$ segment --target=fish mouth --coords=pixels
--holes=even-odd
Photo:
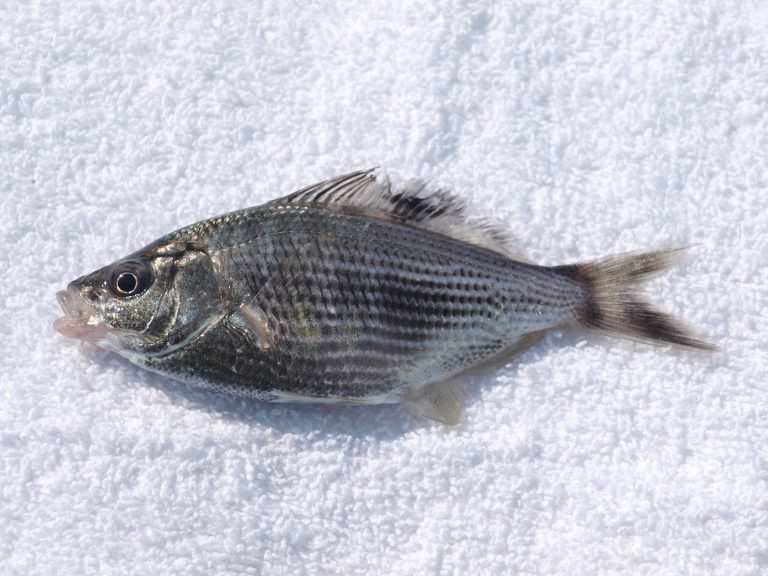
[[[71,285],[65,290],[59,291],[56,295],[57,300],[65,315],[54,322],[53,326],[61,334],[68,337],[90,342],[95,342],[106,337],[109,329],[102,323],[98,311],[92,306],[83,300],[79,290]]]

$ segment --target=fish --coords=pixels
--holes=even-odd
[[[468,214],[467,205],[457,194],[414,179],[396,186],[377,169],[356,171],[316,184],[257,207],[240,210],[185,226],[114,262],[72,282],[56,295],[64,314],[53,325],[62,335],[88,342],[121,355],[137,365],[188,384],[261,401],[364,404],[401,403],[409,412],[453,426],[461,422],[466,380],[502,368],[539,341],[548,330],[569,324],[647,343],[710,351],[718,347],[694,336],[678,319],[645,300],[638,284],[671,267],[684,248],[637,251],[591,261],[553,266],[537,265],[521,255],[509,233],[500,226]]]

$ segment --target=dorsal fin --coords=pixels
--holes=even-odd
[[[512,248],[512,239],[509,233],[482,218],[468,217],[465,212],[465,202],[453,193],[443,189],[429,189],[424,181],[416,180],[409,181],[394,189],[386,175],[377,173],[376,168],[347,174],[305,188],[272,203],[318,204],[334,208],[351,209],[372,217],[395,220],[417,227],[446,235],[518,260],[523,260]]]

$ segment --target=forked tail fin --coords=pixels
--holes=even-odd
[[[587,296],[577,312],[578,320],[582,325],[623,337],[658,344],[670,344],[710,351],[719,350],[716,346],[692,336],[677,318],[658,309],[642,297],[637,289],[637,284],[672,266],[684,248],[629,253],[607,257],[596,261],[558,267],[563,273],[582,284]]]

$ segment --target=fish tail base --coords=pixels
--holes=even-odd
[[[659,309],[644,299],[637,289],[637,284],[672,267],[685,248],[636,252],[611,256],[591,262],[559,267],[563,273],[578,281],[584,289],[586,296],[576,312],[579,322],[584,326],[622,337],[655,344],[680,346],[702,350],[715,351],[717,347],[696,337],[674,316]]]

